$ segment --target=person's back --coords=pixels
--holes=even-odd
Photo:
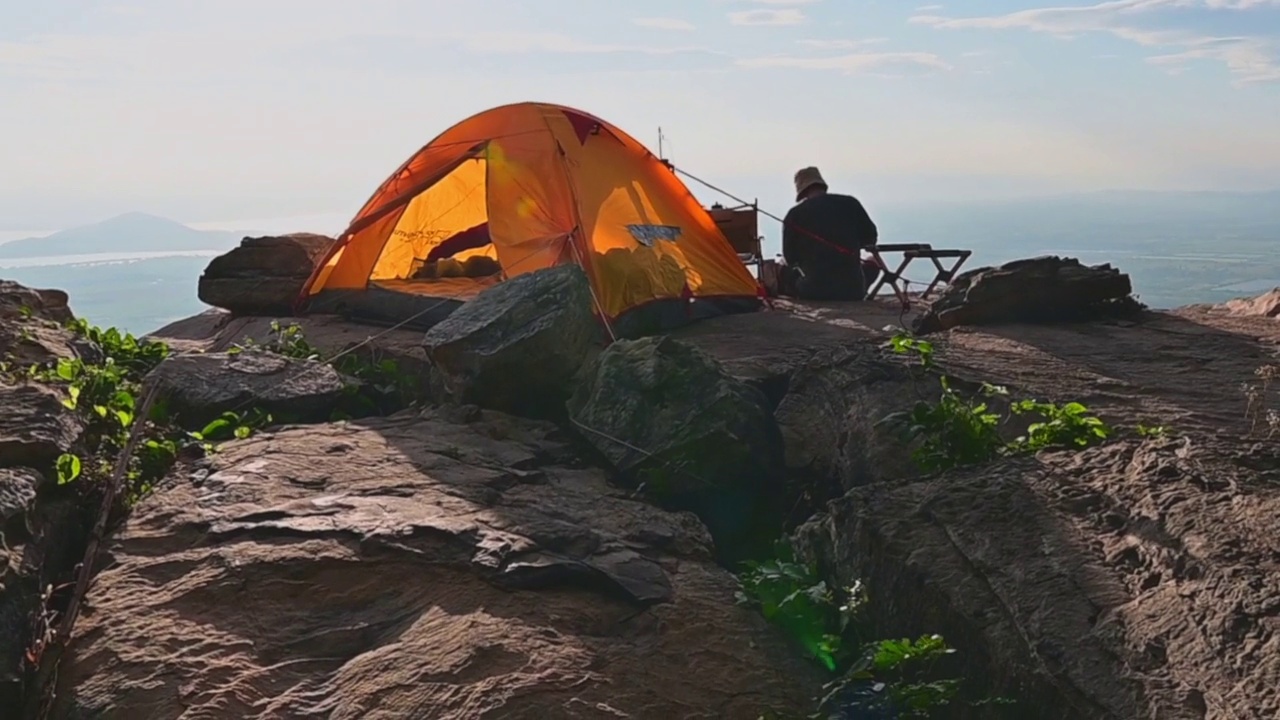
[[[879,231],[861,203],[850,195],[827,192],[827,187],[815,168],[807,168],[797,173],[796,180],[798,204],[791,209],[784,219],[783,254],[788,265],[799,269],[802,276],[797,282],[798,295],[810,299],[862,299],[866,292],[860,249],[876,245]]]

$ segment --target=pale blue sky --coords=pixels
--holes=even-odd
[[[119,0],[46,0],[0,5],[0,230],[50,228],[137,209],[203,222],[305,215],[347,217],[409,153],[449,125],[486,107],[518,100],[556,101],[596,113],[656,147],[657,126],[663,126],[675,164],[784,212],[794,169],[817,163],[833,186],[877,203],[1112,188],[1247,189],[1280,187],[1280,0],[1118,0],[1059,4],[987,0],[932,5],[878,0],[650,0],[642,4],[589,0]]]

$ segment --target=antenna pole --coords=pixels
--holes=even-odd
[[[663,151],[663,136],[662,129],[659,125],[658,130],[658,144],[659,154],[658,152],[659,159],[665,159]]]

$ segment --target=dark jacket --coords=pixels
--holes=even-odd
[[[820,272],[825,268],[850,268],[860,263],[860,249],[876,245],[879,231],[861,203],[854,197],[842,194],[825,193],[806,199],[795,206],[785,215],[782,243],[783,255],[788,265],[799,266],[807,273]],[[848,251],[842,253],[831,245]]]

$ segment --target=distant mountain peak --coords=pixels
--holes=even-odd
[[[103,253],[213,250],[220,251],[231,249],[239,239],[239,234],[222,231],[197,230],[174,220],[142,212],[128,212],[91,224],[59,231],[47,236],[22,239],[0,244],[0,257],[16,258],[24,257],[81,255]]]
[[[188,230],[193,229],[175,220],[152,214],[139,211],[133,211],[120,214],[83,227],[98,227],[109,225],[131,223],[145,223],[149,224],[182,227]]]

